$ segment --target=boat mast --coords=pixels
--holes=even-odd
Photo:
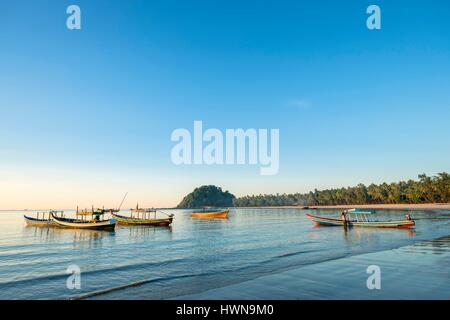
[[[126,192],[119,206],[118,207],[118,212],[119,212],[124,201],[128,193],[129,192]]]

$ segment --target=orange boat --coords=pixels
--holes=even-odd
[[[191,217],[200,218],[219,218],[226,219],[228,215],[229,211],[229,209],[225,209],[227,210],[217,211],[205,211],[207,210],[202,211],[192,212]]]

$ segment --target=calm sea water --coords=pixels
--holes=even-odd
[[[237,209],[231,211],[228,220],[208,220],[191,218],[189,212],[180,210],[172,211],[175,215],[172,227],[147,227],[117,226],[115,232],[75,230],[51,228],[27,227],[23,219],[24,212],[0,212],[0,299],[60,299],[79,297],[96,291],[102,293],[89,298],[102,299],[164,299],[197,294],[216,288],[224,287],[306,266],[312,270],[326,261],[337,261],[367,253],[381,252],[414,245],[450,235],[450,211],[442,210],[409,212],[417,222],[416,230],[394,229],[390,230],[354,228],[346,231],[339,227],[316,227],[304,216],[307,211],[296,209]],[[81,270],[81,290],[69,290],[66,285],[67,267],[77,265]],[[417,264],[428,257],[422,253],[450,255],[450,250],[436,250],[436,246],[421,245],[417,255]],[[386,210],[376,212],[377,219],[403,219],[405,211]],[[313,213],[333,216],[332,211],[317,210]],[[266,292],[266,296],[274,299],[278,297],[275,289],[273,294]],[[421,282],[428,275],[424,273],[416,276]],[[114,289],[106,294],[100,290]],[[409,264],[414,264],[415,259],[410,259]],[[129,286],[138,281],[139,286]],[[25,213],[33,216],[32,210]],[[338,293],[343,288],[335,288]]]

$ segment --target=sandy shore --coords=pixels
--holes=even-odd
[[[367,209],[389,209],[412,210],[450,210],[450,203],[429,203],[425,204],[376,204],[360,205],[354,204],[356,205],[346,205],[324,206],[309,206],[310,209],[350,209],[354,208]],[[255,208],[302,208],[305,206],[283,206],[273,207],[269,206],[267,207],[252,207]]]
[[[450,238],[445,237],[430,241],[422,241],[417,244],[395,249],[358,255],[301,267],[287,271],[261,277],[236,284],[209,290],[196,294],[175,297],[175,299],[200,300],[216,299],[221,300],[233,300],[238,299],[247,300],[286,299],[290,300],[329,299],[361,300],[384,299],[406,299],[410,300],[425,299],[450,299],[449,269],[444,267],[450,262]],[[381,279],[380,284],[380,290],[370,290],[367,286],[368,275],[367,268],[374,265],[379,267]]]

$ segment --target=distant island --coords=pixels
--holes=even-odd
[[[219,187],[212,185],[205,185],[194,189],[194,191],[185,196],[176,208],[191,208],[214,207],[231,207],[234,205],[233,202],[235,200],[235,196],[228,191],[224,191]]]
[[[308,193],[251,195],[237,198],[231,193],[213,185],[201,186],[183,198],[177,208],[198,208],[207,206],[220,207],[271,207],[294,206],[331,206],[370,205],[375,207],[385,205],[414,205],[442,203],[450,203],[450,174],[443,172],[435,176],[419,175],[417,180],[402,181],[394,183],[371,184],[367,186],[360,184],[356,186],[322,190],[315,190]]]

